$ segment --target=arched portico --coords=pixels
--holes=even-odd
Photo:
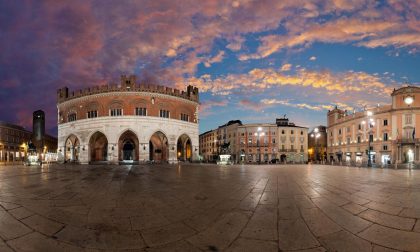
[[[65,144],[64,153],[65,151],[65,162],[75,162],[79,161],[80,146],[80,142],[78,138],[74,135],[72,134],[66,139]]]
[[[150,161],[161,162],[167,162],[169,157],[168,139],[165,134],[160,131],[156,131],[151,137],[149,143],[149,157]]]
[[[90,138],[89,143],[90,161],[92,162],[101,161],[105,161],[107,160],[108,148],[108,142],[107,138],[103,133],[99,132],[95,132]]]
[[[118,156],[118,160],[121,161],[138,161],[139,159],[139,141],[137,136],[133,131],[129,130],[127,130],[119,137],[118,144],[118,149],[119,151]]]
[[[178,138],[177,145],[177,160],[180,161],[191,161],[192,159],[192,149],[191,140],[189,136],[185,134],[183,134]]]

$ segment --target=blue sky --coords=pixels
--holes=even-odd
[[[336,105],[347,110],[358,110],[364,106],[389,103],[392,90],[408,83],[412,85],[420,85],[419,57],[420,41],[420,1],[318,0],[314,1],[294,0],[254,0],[214,0],[210,1],[178,0],[129,1],[119,2],[97,0],[60,2],[46,0],[42,1],[0,1],[0,99],[5,106],[0,106],[0,120],[16,123],[31,128],[31,111],[38,109],[46,110],[48,131],[54,134],[56,130],[56,90],[63,86],[76,89],[118,81],[120,74],[137,74],[140,80],[185,89],[187,85],[196,85],[201,92],[200,133],[235,119],[245,122],[274,122],[276,117],[287,115],[291,121],[303,126],[312,127],[326,123],[326,112]]]

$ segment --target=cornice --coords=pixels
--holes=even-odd
[[[89,100],[93,98],[97,98],[111,96],[132,96],[145,97],[143,96],[150,97],[155,97],[168,98],[180,101],[194,105],[199,105],[199,103],[188,99],[171,95],[154,92],[134,91],[115,91],[113,92],[99,93],[87,95],[70,99],[57,104],[59,107],[62,106],[72,106],[81,102],[83,102]]]

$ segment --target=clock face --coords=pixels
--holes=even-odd
[[[413,97],[409,96],[408,96],[404,98],[404,102],[408,105],[412,104],[414,100]]]

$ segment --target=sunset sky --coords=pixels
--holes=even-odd
[[[420,86],[420,0],[395,1],[333,0],[312,1],[302,0],[263,0],[249,1],[210,0],[90,1],[14,1],[0,0],[0,120],[25,126],[30,129],[32,124],[32,111],[39,109],[46,111],[48,132],[56,135],[56,89],[67,85],[71,90],[118,81],[120,74],[136,74],[141,79],[183,89],[191,83],[200,89],[200,133],[235,119],[245,122],[275,122],[275,118],[285,115],[296,124],[311,127],[326,123],[326,112],[335,105],[348,110],[360,110],[363,106],[390,103],[390,91],[407,84]]]

